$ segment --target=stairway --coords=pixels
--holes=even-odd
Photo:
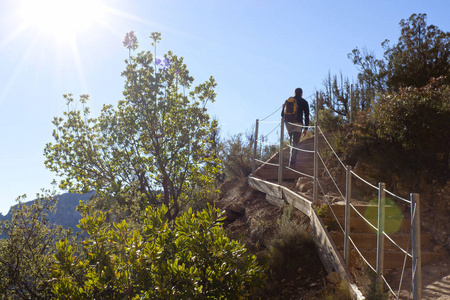
[[[351,210],[350,229],[350,236],[366,260],[374,267],[376,266],[376,256],[377,238],[376,231],[370,226],[355,212]],[[401,247],[411,253],[410,228],[411,221],[408,213],[404,213],[394,206],[386,206],[385,209],[386,218],[385,223],[385,232]],[[397,246],[395,246],[391,241],[385,237],[384,269],[402,269],[405,255]],[[329,208],[326,214],[322,219],[342,257],[344,257],[343,253],[344,235],[340,229]],[[300,172],[313,177],[314,171],[314,153],[299,151],[297,159],[297,165],[295,169]],[[441,254],[432,252],[433,243],[431,234],[421,233],[422,255],[422,266],[438,258]],[[290,151],[288,147],[283,150],[283,185],[288,186],[292,186],[291,182],[303,176],[286,168],[289,163]],[[255,172],[252,176],[269,181],[278,181],[278,166],[263,164]],[[355,208],[377,228],[377,207],[369,205],[354,205]],[[333,204],[332,207],[339,223],[344,228],[345,216],[344,205],[340,204]],[[299,149],[314,150],[314,137],[300,142]],[[351,265],[362,263],[359,255],[351,244],[350,247]],[[272,164],[278,164],[279,157],[277,152],[268,162]],[[319,149],[323,149],[325,141],[321,136],[319,139]],[[407,268],[411,266],[411,260],[408,256],[406,263]],[[321,161],[319,161],[319,173],[323,167]]]
[[[375,268],[376,262],[377,235],[376,231],[361,218],[357,213],[352,210],[350,221],[350,236],[356,246],[367,261]],[[409,216],[405,217],[395,206],[385,206],[386,217],[385,224],[385,232],[401,247],[411,253],[410,228],[411,221]],[[405,254],[385,236],[384,243],[384,269],[401,269],[403,266]],[[322,217],[322,220],[327,227],[336,246],[340,252],[342,257],[344,257],[344,234],[338,226],[330,209],[328,207],[326,215]],[[421,233],[422,266],[439,257],[440,254],[432,251],[432,238],[431,234]],[[377,225],[377,206],[367,205],[354,205],[359,212],[368,219],[368,221],[376,227]],[[331,205],[340,225],[344,228],[345,218],[345,205]],[[350,246],[351,266],[357,264],[360,259],[353,259],[360,256],[351,244]],[[406,259],[406,267],[411,267],[411,258]]]
[[[296,166],[292,168],[297,171],[305,174],[310,176],[314,176],[314,153],[310,152],[298,151],[297,160]],[[278,180],[278,166],[266,164],[263,164],[256,170],[253,176],[261,178],[267,180],[271,181]],[[287,168],[285,168],[289,165],[290,157],[290,147],[283,148],[283,171],[282,176],[283,180],[294,180],[298,179],[302,175]],[[298,148],[303,150],[312,151],[314,150],[314,138],[310,138],[301,141]],[[272,164],[279,164],[279,153],[277,153],[268,160]],[[325,142],[323,138],[319,138],[319,147],[323,146]],[[319,169],[323,168],[321,161],[319,164]]]

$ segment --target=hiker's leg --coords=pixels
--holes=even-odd
[[[301,137],[301,132],[293,132],[292,137],[292,145],[294,148],[298,148],[300,139]],[[292,154],[291,161],[291,165],[295,165],[296,163],[298,150],[297,149],[293,149]]]

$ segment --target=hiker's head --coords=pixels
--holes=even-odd
[[[301,97],[303,92],[301,88],[296,88],[295,91],[295,96],[300,96]]]

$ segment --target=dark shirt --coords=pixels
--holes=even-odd
[[[297,117],[297,121],[302,124],[306,126],[309,126],[309,106],[307,101],[301,97],[300,96],[297,96],[293,97],[297,100],[298,112]],[[281,115],[284,119],[284,105],[286,104],[283,104],[283,107],[281,113]],[[305,122],[303,124],[303,115],[304,117]]]

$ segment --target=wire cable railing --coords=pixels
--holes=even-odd
[[[413,254],[410,253],[409,246],[411,237],[410,233],[406,249],[400,246],[385,230],[381,230],[370,222],[351,202],[349,206],[366,224],[376,232],[380,232],[382,236],[387,238],[404,256],[403,265],[397,294],[386,279],[382,273],[380,277],[386,285],[392,295],[398,299],[400,294],[407,259],[413,259]],[[342,232],[346,232],[340,223],[336,214],[326,196],[326,192],[321,184],[321,180],[325,180],[324,178],[320,179],[290,167],[257,159],[254,159],[259,163],[283,168],[302,176],[312,179],[317,182],[323,196],[323,198]],[[322,174],[327,174],[327,178],[332,182],[332,186],[334,186],[342,199],[347,200],[343,192],[326,163],[322,154],[317,151],[317,156],[320,160],[325,172]],[[279,108],[274,112],[259,122],[265,124],[276,124],[276,127],[271,130],[267,135],[261,135],[263,139],[254,139],[259,143],[264,145],[281,147],[283,143],[270,143],[263,140],[278,128],[284,129],[283,125],[279,120],[278,122],[264,121],[280,109]],[[338,163],[346,171],[348,167],[344,164],[319,126],[316,129],[325,142],[324,144],[328,147],[327,150],[331,152]],[[373,271],[378,273],[378,270],[374,268],[364,256],[353,240],[352,237],[348,236],[349,241],[355,250],[367,266]],[[367,186],[380,193],[380,188],[369,182],[357,173],[350,169],[349,174],[359,180]],[[291,151],[295,150],[299,152],[316,153],[315,150],[302,149],[301,147],[292,145],[284,142]],[[405,203],[412,205],[412,201],[401,197],[383,188],[385,193]],[[286,123],[295,126],[311,129],[316,126],[306,126],[293,123]],[[415,218],[412,212],[411,219]],[[280,138],[284,135],[280,133]]]

